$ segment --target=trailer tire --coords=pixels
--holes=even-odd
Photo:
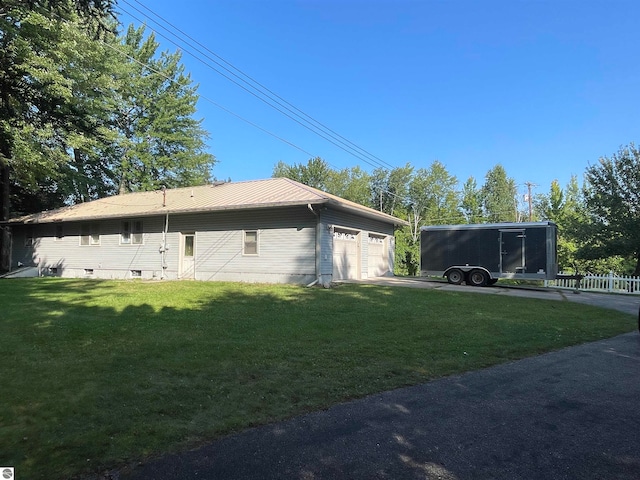
[[[477,287],[481,287],[486,286],[490,279],[489,275],[485,271],[478,269],[470,271],[467,277],[467,284],[473,286]]]
[[[449,283],[455,285],[459,285],[463,282],[464,278],[464,275],[462,271],[458,269],[453,269],[448,272],[447,272],[446,276]]]

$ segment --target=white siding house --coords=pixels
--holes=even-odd
[[[322,283],[343,279],[362,279],[374,276],[393,275],[394,227],[406,224],[402,220],[285,178],[221,184],[120,195],[13,219],[8,222],[12,231],[12,270],[21,266],[37,266],[42,274],[65,277],[221,280],[230,281],[307,284],[316,281]]]

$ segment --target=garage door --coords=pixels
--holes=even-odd
[[[336,228],[334,232],[333,245],[333,278],[337,280],[342,279],[358,279],[359,266],[358,257],[358,232]]]
[[[368,276],[371,277],[384,276],[389,270],[389,264],[385,239],[385,236],[369,234],[368,247]]]

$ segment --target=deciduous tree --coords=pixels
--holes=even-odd
[[[463,186],[461,207],[467,223],[473,224],[482,223],[484,220],[481,191],[477,186],[477,183],[474,177],[469,177]]]
[[[14,175],[17,170],[17,149],[30,153],[34,152],[34,145],[40,140],[48,140],[45,132],[67,127],[69,123],[74,123],[77,117],[68,115],[72,98],[70,86],[64,70],[59,68],[57,60],[70,54],[60,50],[60,39],[64,36],[65,22],[71,21],[78,16],[83,20],[83,28],[95,35],[105,30],[105,26],[112,17],[113,2],[109,0],[4,0],[0,4],[0,105],[0,220],[7,220],[11,215],[11,185],[16,183]],[[9,266],[10,231],[5,226],[0,239],[0,270],[7,270]],[[50,162],[42,156],[36,155],[30,158],[34,161],[34,170],[50,169]],[[51,147],[44,141],[39,147],[45,151]]]
[[[498,164],[487,173],[481,192],[485,220],[489,222],[513,222],[517,221],[517,207],[516,198],[517,190],[515,180],[507,176],[506,172],[503,166]]]
[[[308,160],[307,164],[297,163],[293,165],[289,165],[282,161],[278,162],[275,166],[271,177],[283,177],[291,179],[312,187],[325,191],[331,175],[332,170],[326,161],[319,157],[315,157]]]
[[[591,165],[587,168],[585,176],[584,194],[587,219],[583,233],[585,242],[580,248],[580,254],[587,258],[604,258],[616,255],[633,258],[635,262],[634,275],[640,276],[640,152],[633,143],[620,149],[611,158],[605,157],[600,158],[597,164]]]

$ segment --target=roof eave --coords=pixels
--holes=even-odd
[[[181,214],[194,214],[198,213],[249,210],[259,210],[271,208],[277,208],[312,205],[319,205],[327,203],[328,199],[315,199],[311,200],[300,200],[285,202],[276,202],[261,204],[248,204],[212,207],[169,209],[153,211],[141,212],[137,212],[115,215],[97,215],[81,216],[70,218],[65,218],[53,217],[41,219],[30,215],[16,218],[0,222],[0,225],[27,225],[46,224],[68,222],[80,222],[89,221],[147,217]]]
[[[353,206],[337,201],[330,200],[326,203],[337,209],[353,212],[371,219],[393,224],[395,226],[409,226],[408,222],[383,212],[379,212],[372,209],[366,209],[363,207]]]

